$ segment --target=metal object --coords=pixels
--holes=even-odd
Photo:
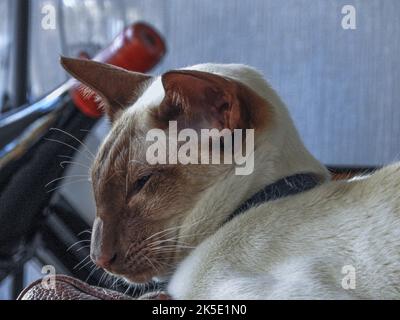
[[[18,107],[25,104],[27,102],[28,82],[27,73],[28,75],[29,49],[29,31],[30,9],[30,1],[22,0],[15,0],[15,26],[14,24],[15,31],[15,42],[12,49],[13,53],[13,62],[14,76],[12,85],[12,89],[10,93],[11,100],[10,102],[12,107]]]

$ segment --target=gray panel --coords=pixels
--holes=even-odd
[[[399,159],[400,114],[399,65],[400,43],[399,39],[400,25],[400,0],[341,1],[303,0],[254,0],[250,1],[230,0],[165,0],[128,1],[124,2],[135,6],[136,17],[152,22],[166,35],[170,54],[157,71],[203,62],[237,62],[249,64],[258,68],[265,75],[287,104],[308,147],[323,162],[333,164],[383,164]],[[357,15],[357,30],[344,30],[341,26],[341,8],[347,4],[355,5]]]

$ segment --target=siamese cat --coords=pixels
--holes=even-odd
[[[237,64],[202,64],[179,70],[171,70],[158,78],[87,60],[62,58],[61,63],[68,72],[98,96],[112,124],[112,128],[99,150],[91,170],[97,213],[92,232],[91,257],[98,266],[132,283],[144,283],[154,279],[168,279],[167,295],[174,299],[400,299],[400,164],[391,165],[370,175],[350,180],[331,181],[329,171],[310,154],[303,144],[283,102],[258,72],[251,67]],[[148,164],[146,154],[150,144],[145,135],[153,128],[167,132],[170,121],[176,121],[179,131],[188,128],[198,132],[204,129],[254,130],[254,171],[247,175],[235,174],[235,163],[217,164]]]

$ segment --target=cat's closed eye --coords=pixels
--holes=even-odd
[[[127,196],[127,200],[128,200],[138,193],[139,192],[140,192],[150,179],[152,176],[152,174],[148,174],[148,175],[143,176],[136,180],[136,182],[135,182]]]

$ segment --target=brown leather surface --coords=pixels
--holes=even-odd
[[[112,290],[91,286],[77,279],[62,275],[55,275],[55,286],[51,289],[46,289],[42,284],[42,280],[37,280],[24,290],[23,290],[17,300],[131,300],[135,299],[131,297]]]

